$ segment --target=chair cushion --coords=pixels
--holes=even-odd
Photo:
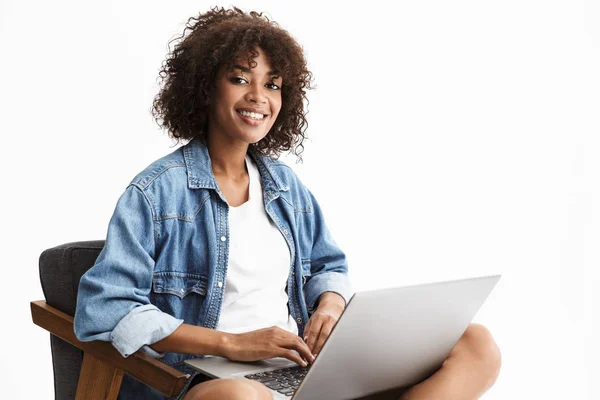
[[[78,242],[68,243],[46,250],[41,254],[39,262],[41,283],[47,304],[57,308],[66,313],[73,316],[75,312],[76,302],[79,282],[82,276],[87,270],[93,266],[98,256],[104,245],[104,241],[84,241]]]
[[[47,303],[70,315],[74,315],[79,282],[82,275],[94,265],[95,261],[104,245],[104,241],[84,241],[64,244],[44,251],[41,255],[39,264],[41,284]],[[80,370],[83,358],[83,352],[70,344],[50,334],[54,374],[55,398],[63,400],[74,400],[76,393]]]

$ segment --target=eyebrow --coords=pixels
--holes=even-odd
[[[247,73],[251,73],[251,71],[249,68],[241,66],[236,64],[235,66],[234,64],[234,69],[239,69],[243,72]],[[279,75],[280,74],[275,71],[270,71],[266,74],[270,76],[276,75],[279,76]]]

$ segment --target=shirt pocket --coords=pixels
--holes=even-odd
[[[154,274],[153,278],[152,293],[152,303],[156,305],[160,310],[169,314],[179,319],[183,319],[185,323],[197,325],[202,325],[201,315],[204,315],[204,301],[206,297],[208,285],[208,280],[207,276],[196,274],[173,272],[160,272]]]
[[[153,292],[156,294],[171,294],[183,299],[191,293],[194,293],[202,296],[206,296],[208,278],[204,275],[184,273],[168,272],[161,272],[159,273],[155,273],[153,279]]]

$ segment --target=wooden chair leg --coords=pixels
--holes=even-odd
[[[76,400],[116,400],[118,396],[119,391],[124,373],[123,371],[102,360],[88,354],[84,352],[84,357],[77,388]]]

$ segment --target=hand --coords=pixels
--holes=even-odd
[[[331,292],[327,292],[321,295],[318,307],[309,320],[304,331],[304,339],[313,355],[317,356],[341,315],[345,307],[345,300],[339,294]]]
[[[308,362],[312,363],[314,358],[305,342],[298,336],[278,327],[274,326],[269,328],[265,328],[258,330],[240,334],[230,334],[227,341],[224,352],[224,356],[230,360],[235,361],[254,361],[277,357],[283,357],[295,362],[302,366],[306,366]]]

